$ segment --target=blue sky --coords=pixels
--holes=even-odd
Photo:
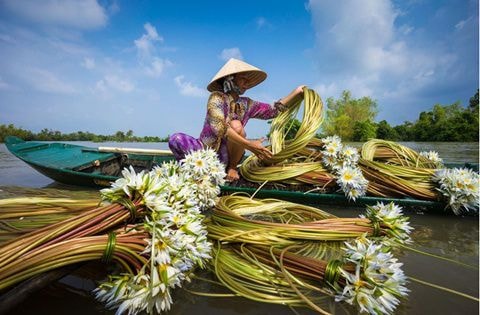
[[[354,97],[370,96],[378,102],[380,111],[376,120],[386,119],[392,125],[415,120],[421,111],[430,109],[435,103],[450,104],[459,100],[464,106],[479,86],[478,0],[341,0],[280,1],[268,0],[216,1],[26,0],[0,0],[0,124],[12,124],[35,131],[46,128],[68,132],[81,130],[102,134],[111,134],[118,130],[133,130],[136,135],[155,135],[162,136],[181,131],[197,136],[202,128],[208,96],[206,87],[212,77],[230,56],[242,59],[266,71],[268,79],[245,94],[260,101],[271,102],[284,96],[301,83],[317,90],[324,100],[328,97],[338,98],[343,90],[350,90]],[[263,136],[269,129],[264,121],[251,121],[247,127],[248,136]]]

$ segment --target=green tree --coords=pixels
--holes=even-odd
[[[431,135],[432,131],[431,129],[433,125],[433,116],[431,112],[421,112],[418,119],[414,125],[413,128],[414,138],[415,136],[414,140],[419,141],[428,141]]]
[[[286,125],[286,130],[285,139],[289,140],[294,138],[297,132],[301,125],[301,123],[298,119],[294,118],[293,119],[289,119],[289,120]],[[268,132],[266,136],[267,136],[268,139],[270,136],[270,132]],[[269,120],[268,122],[271,126],[272,120]]]
[[[401,125],[398,125],[394,127],[393,128],[395,132],[397,135],[397,140],[400,141],[413,141],[414,139],[414,133],[413,128],[414,126],[412,122],[406,121]]]
[[[301,125],[301,123],[298,119],[294,118],[289,121],[286,126],[287,126],[286,131],[287,129],[287,132],[285,136],[285,139],[289,140],[294,138],[297,132]]]
[[[376,138],[380,139],[391,140],[398,140],[399,137],[396,130],[385,120],[381,120],[377,125],[377,129]]]
[[[416,120],[412,127],[413,140],[418,141],[478,141],[478,90],[476,95],[471,98],[469,106],[465,108],[458,102],[448,105],[435,104],[431,111],[427,111],[421,112],[417,121]]]
[[[479,107],[479,89],[477,89],[476,94],[470,98],[469,103],[469,109],[470,109],[478,113]]]
[[[24,129],[15,127],[13,124],[6,125],[2,124],[1,126],[0,124],[0,142],[4,142],[6,137],[10,136],[14,136],[19,137],[26,140],[32,140],[34,136],[32,132]]]
[[[132,130],[128,130],[126,134],[126,140],[130,140],[129,141],[133,140],[134,136],[133,138],[133,132]]]
[[[114,136],[114,141],[123,141],[125,140],[125,136],[124,132],[120,131],[117,131]]]
[[[352,140],[355,141],[359,141],[364,142],[376,137],[377,129],[376,124],[368,120],[364,120],[366,121],[359,121],[355,122],[353,129],[353,136]]]
[[[15,127],[12,123],[8,125],[0,124],[0,142],[4,142],[7,136],[16,136],[28,141],[32,140],[43,141],[92,141],[96,142],[113,141],[127,141],[160,142],[164,142],[168,141],[169,136],[161,138],[157,136],[152,136],[138,137],[134,136],[132,130],[128,130],[126,134],[122,131],[118,131],[113,135],[97,135],[90,132],[77,131],[68,134],[64,134],[59,131],[56,131],[45,128],[36,134],[24,129]],[[294,122],[294,128],[298,129],[300,122]]]
[[[352,99],[350,91],[344,90],[340,99],[336,100],[332,98],[327,98],[327,104],[326,119],[323,126],[323,133],[327,135],[331,135],[335,134],[341,137],[345,141],[353,140],[354,134],[354,127],[357,122],[366,122],[373,123],[378,111],[377,103],[369,97],[364,97],[357,99]]]

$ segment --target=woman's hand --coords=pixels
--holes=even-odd
[[[294,91],[296,94],[300,94],[303,93],[303,88],[307,87],[305,86],[307,85],[301,85],[297,87]]]
[[[257,156],[260,160],[264,160],[272,157],[272,152],[263,146],[262,143],[265,139],[266,138],[260,138],[262,139],[250,140],[247,149]]]

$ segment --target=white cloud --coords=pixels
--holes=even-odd
[[[83,63],[82,61],[82,66],[85,67],[85,68],[90,70],[95,68],[95,60],[92,58],[85,57]]]
[[[175,83],[179,89],[181,94],[183,95],[195,97],[206,97],[208,96],[208,92],[204,89],[198,87],[198,86],[194,85],[190,82],[186,82],[184,81],[184,77],[185,76],[181,75],[174,78]]]
[[[260,17],[256,19],[256,23],[258,28],[259,28],[263,27],[266,23],[266,19],[264,17]]]
[[[111,5],[108,5],[107,9],[110,14],[115,14],[120,11],[120,6],[118,4],[117,0],[113,0],[110,4]]]
[[[155,56],[151,62],[150,66],[146,67],[145,70],[146,74],[153,77],[157,78],[157,77],[161,76],[165,69],[165,68],[173,65],[173,63],[168,60],[163,59],[156,57]]]
[[[56,50],[60,50],[64,52],[69,55],[86,55],[90,52],[89,51],[86,47],[80,44],[66,40],[52,39],[50,39],[45,42],[50,45]]]
[[[7,34],[0,34],[0,41],[3,41],[9,43],[15,43],[15,40],[12,38],[13,37]]]
[[[227,48],[223,49],[220,55],[220,58],[225,61],[229,60],[231,58],[235,58],[241,60],[243,60],[243,57],[241,52],[239,48],[238,47],[234,47],[232,48]]]
[[[314,86],[313,88],[320,96],[324,101],[328,98],[331,97],[336,97],[340,94],[341,90],[342,89],[336,85],[338,84],[334,82],[330,82],[326,84],[320,83]]]
[[[100,27],[105,25],[108,19],[104,9],[96,0],[86,0],[82,1],[72,0],[45,0],[41,1],[35,0],[4,0],[3,4],[9,11],[30,21],[51,25],[67,26],[82,29],[91,29]]]
[[[409,35],[413,30],[414,32],[414,27],[404,24],[406,25],[403,25],[399,28],[399,32],[403,34],[404,35]]]
[[[143,69],[143,73],[151,77],[157,78],[161,76],[166,68],[171,66],[174,64],[172,62],[166,59],[159,57],[157,47],[155,47],[155,43],[163,43],[164,40],[162,36],[159,35],[155,27],[149,23],[144,24],[145,33],[139,38],[133,41],[137,50],[138,56],[138,60],[139,66]]]
[[[455,25],[455,28],[458,30],[462,30],[465,26],[467,24],[474,18],[472,16],[464,20],[462,20]]]
[[[425,97],[441,86],[455,86],[462,76],[456,71],[459,66],[457,51],[448,41],[449,34],[445,34],[443,39],[429,40],[429,30],[422,29],[422,32],[416,32],[415,25],[396,25],[400,13],[392,0],[347,0],[339,2],[334,0],[310,0],[308,8],[311,13],[316,36],[317,62],[321,77],[315,85],[323,97],[338,97],[343,90],[350,90],[355,97],[369,96],[379,101],[380,107],[396,104],[395,108],[389,107],[387,113],[392,120],[403,120],[410,115],[412,121],[419,112],[414,106],[428,106],[433,104],[424,103]],[[457,30],[462,28],[468,19],[457,24]],[[422,104],[413,100],[422,98]]]
[[[59,78],[53,73],[47,70],[38,68],[27,69],[22,75],[24,80],[31,85],[31,87],[38,91],[49,93],[60,94],[71,94],[76,92],[75,88],[71,85],[65,82],[65,80]]]
[[[255,21],[258,30],[259,29],[268,28],[266,29],[272,28],[272,26],[270,22],[264,17],[258,17]]]
[[[152,40],[158,40],[163,41],[163,38],[158,35],[156,28],[149,23],[146,23],[144,26],[144,27],[147,32],[146,36]]]
[[[357,98],[367,96],[371,96],[373,92],[369,86],[376,81],[376,77],[363,77],[361,78],[354,76],[350,77],[346,77],[334,82],[324,83],[320,83],[314,86],[314,90],[316,90],[324,101],[330,97],[338,98],[344,90],[349,90],[352,94],[352,96]]]
[[[8,83],[4,80],[2,79],[4,78],[0,77],[0,90],[15,90],[15,89],[12,85]]]
[[[309,6],[314,22],[317,38],[322,49],[329,49],[336,59],[341,59],[344,66],[355,71],[367,73],[373,71],[403,67],[402,63],[406,61],[404,52],[395,40],[395,32],[394,21],[398,14],[390,1],[368,0],[363,1],[347,0],[340,3],[333,0],[311,0]],[[327,40],[329,45],[324,45]]]
[[[113,90],[126,93],[132,92],[135,88],[134,84],[129,81],[130,80],[124,79],[123,79],[115,75],[105,75],[103,79],[98,81],[96,84],[96,90],[101,92],[106,93],[110,90]]]
[[[143,57],[150,57],[154,51],[154,42],[163,42],[163,37],[159,36],[156,28],[149,23],[145,23],[144,26],[146,33],[139,38],[133,41],[137,49],[139,54]]]

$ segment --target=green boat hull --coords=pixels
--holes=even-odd
[[[106,187],[119,178],[121,171],[127,165],[132,166],[138,171],[151,168],[164,162],[172,160],[172,156],[145,154],[130,154],[100,152],[93,148],[63,143],[50,143],[26,141],[16,137],[7,137],[5,143],[10,152],[44,175],[58,182],[71,185],[95,187]],[[401,199],[372,197],[360,197],[354,202],[349,200],[342,194],[329,194],[313,192],[308,193],[293,191],[266,189],[259,190],[249,187],[238,187],[225,185],[221,187],[223,193],[227,194],[236,193],[245,193],[260,198],[275,198],[305,204],[318,205],[323,204],[354,207],[361,207],[379,202],[387,203],[392,201],[402,206],[441,211],[445,210],[445,204],[438,202],[405,198]],[[461,165],[472,168],[478,171],[478,165]]]

